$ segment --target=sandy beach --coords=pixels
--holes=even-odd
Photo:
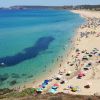
[[[70,55],[67,60],[69,63],[70,64],[65,63],[66,68],[67,67],[73,67],[72,71],[70,68],[69,68],[72,73],[73,73],[75,69],[76,67],[76,73],[79,69],[80,70],[78,74],[77,72],[76,75],[69,80],[66,84],[61,87],[63,87],[62,91],[60,88],[59,92],[65,92],[75,94],[89,95],[93,95],[97,93],[100,93],[99,85],[100,81],[100,49],[99,43],[100,41],[100,16],[99,12],[91,11],[85,11],[75,10],[71,12],[76,13],[82,15],[80,16],[85,18],[86,22],[82,25],[80,27],[77,31],[76,37],[75,37],[73,50],[71,51]],[[67,86],[75,86],[79,88],[79,90],[78,92],[74,92],[67,90],[66,89]],[[81,73],[85,75],[80,76],[82,77],[78,79],[78,76]],[[72,66],[71,65],[72,63]],[[88,65],[89,64],[91,65]],[[87,67],[89,68],[86,68]]]
[[[76,13],[81,15],[81,16],[85,18],[86,22],[82,25],[80,27],[77,31],[77,34],[74,41],[74,45],[73,49],[70,54],[67,61],[71,63],[68,65],[65,62],[65,66],[67,67],[71,67],[73,66],[73,70],[71,70],[73,74],[75,67],[77,71],[80,70],[82,74],[83,74],[80,79],[77,78],[80,73],[76,73],[76,75],[67,82],[66,85],[63,86],[63,90],[60,89],[59,92],[66,92],[74,94],[90,95],[94,95],[96,93],[100,93],[99,85],[100,81],[100,54],[100,48],[99,44],[100,38],[100,16],[99,12],[86,11],[82,11],[76,10],[71,12]],[[78,92],[73,92],[65,89],[66,87],[67,86],[78,86],[79,90]],[[82,59],[84,58],[88,58],[86,60]],[[69,65],[74,64],[71,66],[69,66]],[[87,65],[90,64],[90,66]],[[87,67],[89,68],[86,68]],[[85,87],[86,86],[88,87]]]
[[[80,14],[81,17],[85,18],[86,21],[76,30],[76,34],[73,40],[71,40],[72,47],[70,48],[69,52],[65,52],[67,53],[63,55],[65,56],[60,56],[59,59],[57,59],[59,63],[58,62],[55,68],[53,72],[47,73],[47,76],[35,82],[31,83],[25,85],[25,88],[32,87],[38,88],[41,89],[42,93],[46,93],[48,92],[55,93],[62,92],[70,94],[76,94],[89,95],[100,94],[100,43],[99,45],[100,39],[100,12],[92,11],[74,10],[71,12],[78,14]],[[48,79],[48,80],[47,84],[44,85],[45,84],[41,83],[46,79]],[[45,85],[43,87],[41,86]],[[53,89],[54,88],[56,89]]]

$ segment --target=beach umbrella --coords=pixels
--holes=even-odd
[[[90,66],[93,64],[91,62],[87,64]]]
[[[84,49],[82,52],[81,50],[81,53],[85,53]]]
[[[37,91],[41,91],[42,93],[43,89],[42,88],[38,88]]]
[[[95,56],[98,56],[98,53],[96,53]]]
[[[79,52],[81,50],[77,49],[76,48],[76,52]]]
[[[46,84],[44,83],[42,83],[42,87],[45,88],[46,86]]]
[[[90,69],[88,68],[84,68],[85,71]]]
[[[87,55],[90,57],[92,57],[92,54]]]
[[[44,83],[48,83],[50,81],[48,80],[44,80]]]
[[[87,56],[83,56],[82,60],[88,60],[88,57]]]
[[[38,88],[36,92],[38,93],[36,94],[41,94],[42,93],[42,89],[40,88]]]
[[[44,80],[44,83],[47,84],[48,84],[49,80]]]
[[[85,66],[88,67],[89,67],[93,64],[91,63],[89,63]]]
[[[44,84],[46,87],[46,83],[42,83],[42,87]]]
[[[92,65],[91,61],[90,63],[88,63],[86,67],[90,67]]]
[[[84,73],[82,71],[78,73],[78,77],[83,77],[84,75]]]
[[[78,73],[83,75],[85,74],[81,71]]]
[[[59,87],[55,86],[52,86],[52,89],[57,89]]]
[[[62,76],[61,75],[57,75],[55,79],[58,80],[60,80]]]
[[[74,87],[70,90],[73,92],[76,92],[77,90],[78,89]]]
[[[61,79],[57,77],[54,79],[59,80]]]
[[[70,76],[71,72],[72,71],[68,71],[66,75],[66,76]]]
[[[58,87],[59,87],[59,84],[55,83],[57,84],[52,85]]]
[[[50,89],[49,92],[54,94],[58,92],[57,91],[53,89]]]
[[[65,82],[63,79],[60,83],[60,84],[64,84]]]
[[[69,65],[71,66],[75,65],[73,64],[73,63]]]

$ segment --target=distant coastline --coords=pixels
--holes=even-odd
[[[73,8],[73,6],[29,6],[25,5],[21,6],[17,5],[18,6],[13,6],[6,8],[3,7],[1,8],[0,9],[11,9],[9,10],[14,9],[20,10],[31,9],[69,9],[69,10]]]
[[[72,10],[80,10],[78,9],[87,10],[93,10],[100,11],[100,4],[98,5],[78,5],[74,6],[72,5],[66,6],[68,5],[64,6],[33,6],[21,5],[23,6],[18,5],[9,7],[8,8],[2,7],[0,9],[9,9],[10,10],[15,9],[19,10],[32,9],[38,8],[39,9],[56,9],[63,10],[61,9]]]

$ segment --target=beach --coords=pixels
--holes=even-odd
[[[71,79],[66,82],[66,84],[61,87],[63,87],[61,90],[61,88],[57,91],[62,92],[75,94],[90,95],[94,95],[96,93],[100,93],[99,85],[100,81],[100,48],[99,44],[100,40],[100,16],[99,12],[85,11],[79,11],[76,10],[71,12],[76,13],[82,15],[80,16],[85,18],[86,22],[82,25],[80,27],[77,31],[76,37],[75,38],[73,42],[74,42],[74,46],[71,51],[67,60],[67,64],[65,61],[65,64],[62,66],[66,66],[68,68],[65,70],[69,71],[70,70],[72,74],[75,72],[75,68],[76,70],[76,72]],[[66,89],[67,86],[74,86],[78,87],[79,91],[77,92],[73,92]],[[80,73],[85,75],[81,75],[79,79],[77,78]],[[90,64],[90,66],[87,65]],[[69,68],[70,66],[71,68],[71,69]],[[88,69],[86,68],[87,66],[88,68]],[[89,59],[84,59],[87,58]]]
[[[70,45],[69,49],[66,50],[66,45],[63,47],[64,53],[63,53],[56,58],[56,63],[53,64],[54,68],[53,66],[52,70],[45,68],[44,70],[44,74],[39,77],[35,80],[26,82],[17,87],[17,85],[14,87],[15,86],[11,86],[16,90],[21,91],[26,88],[36,88],[38,92],[40,92],[43,94],[50,92],[48,93],[57,93],[61,92],[69,94],[88,95],[95,95],[100,94],[100,84],[99,86],[100,80],[100,48],[99,44],[100,40],[100,12],[93,11],[79,10],[74,10],[70,12],[72,12],[76,14],[79,14],[85,21],[80,27],[75,30],[74,36],[70,41]],[[53,60],[52,62],[54,62]]]
[[[64,54],[64,56],[60,57],[61,59],[59,60],[63,62],[56,66],[59,66],[55,68],[53,72],[48,73],[48,76],[43,78],[44,79],[39,80],[34,84],[27,84],[26,87],[33,87],[41,89],[43,90],[41,90],[43,94],[49,92],[54,93],[63,92],[69,94],[93,95],[100,94],[100,84],[99,86],[100,80],[100,48],[99,44],[100,40],[100,12],[92,11],[76,10],[70,11],[74,13],[80,14],[81,17],[85,18],[85,21],[76,31],[75,37],[71,40],[71,44],[72,46],[69,51]],[[44,88],[42,88],[43,84],[43,80],[47,79],[45,80],[47,81],[48,80],[47,84],[44,85]],[[41,85],[42,83],[42,87]]]
[[[81,79],[77,79],[77,75],[71,79],[68,83],[68,85],[79,86],[80,90],[78,93],[78,94],[89,95],[94,95],[96,93],[100,93],[99,85],[100,81],[100,51],[99,40],[100,42],[100,16],[99,12],[93,11],[94,12],[90,11],[86,11],[77,10],[73,11],[72,12],[79,14],[86,19],[86,22],[81,26],[80,27],[77,31],[77,35],[75,39],[75,42],[74,49],[71,54],[72,58],[70,61],[72,61],[76,59],[77,57],[78,59],[77,58],[78,62],[79,60],[78,65],[79,66],[75,66],[79,68],[76,68],[81,70],[81,73],[86,74],[81,76],[83,77]],[[87,85],[87,87],[90,86],[89,88],[84,87]],[[89,69],[88,69],[85,67],[89,67]],[[84,58],[89,58],[87,59]]]

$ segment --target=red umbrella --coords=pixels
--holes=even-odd
[[[55,83],[57,84],[52,85],[55,86],[59,87],[59,84]]]
[[[81,77],[85,76],[84,75],[84,73],[83,72],[79,72],[78,76]]]

